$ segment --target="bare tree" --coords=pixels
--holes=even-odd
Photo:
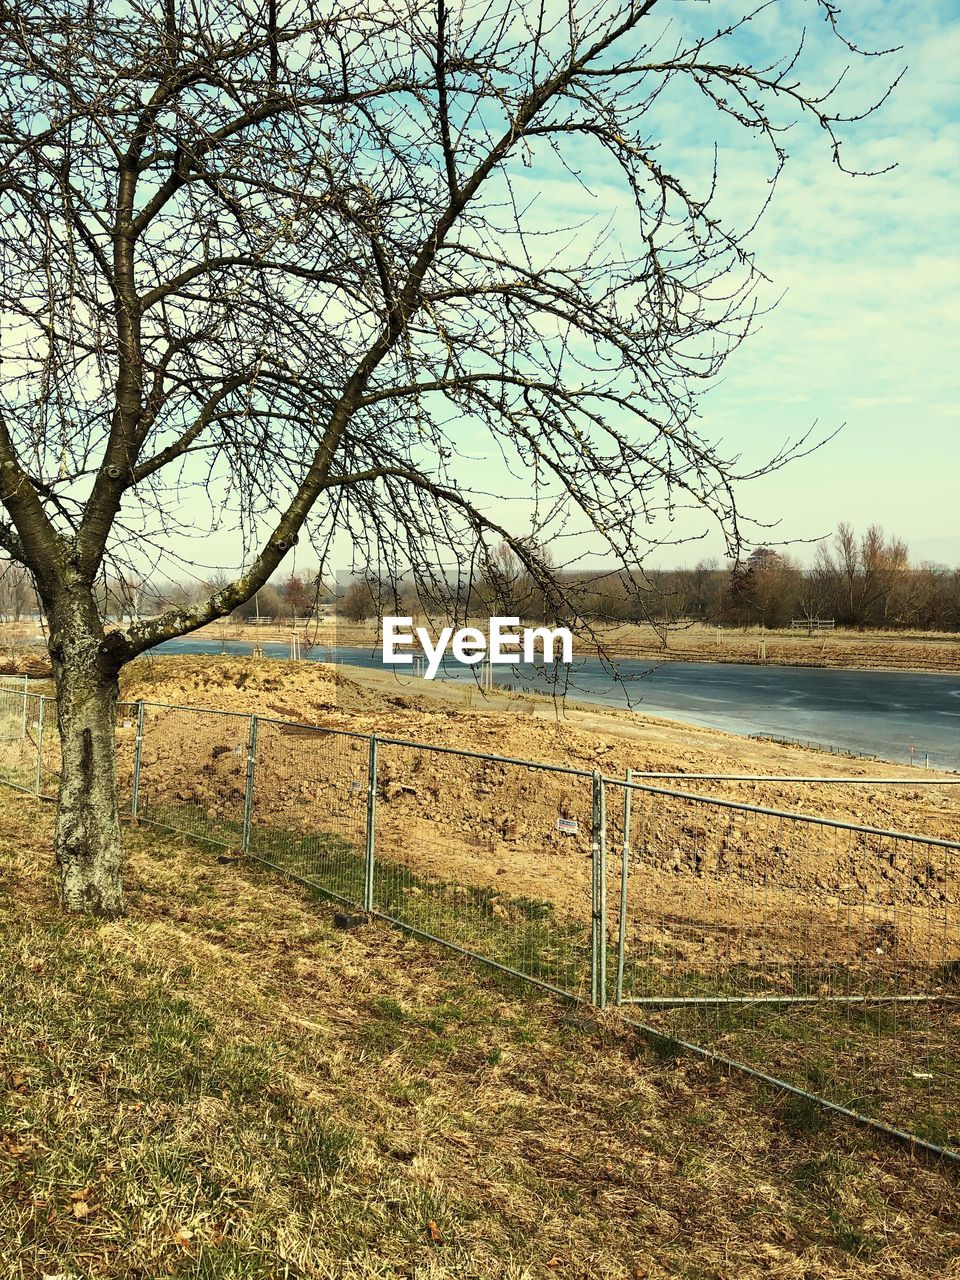
[[[831,92],[808,89],[788,43],[776,64],[756,63],[749,14],[717,24],[711,4],[688,16],[687,36],[668,31],[658,0],[571,0],[570,5],[452,7],[444,0],[322,6],[311,0],[80,3],[76,0],[2,0],[0,65],[1,300],[10,335],[0,387],[0,548],[31,571],[49,621],[63,759],[55,845],[66,908],[110,915],[123,909],[113,726],[120,668],[143,651],[228,614],[265,584],[306,527],[322,557],[336,531],[351,533],[365,563],[443,577],[444,566],[506,541],[537,581],[551,576],[533,551],[539,513],[522,530],[504,528],[457,453],[491,453],[527,482],[535,510],[594,531],[628,567],[639,564],[651,521],[684,501],[713,514],[737,542],[736,466],[697,431],[696,396],[751,327],[757,274],[741,227],[726,224],[715,207],[712,165],[694,184],[651,123],[663,92],[686,94],[701,137],[738,130],[769,143],[771,177],[784,162],[780,129],[801,117],[820,127],[838,161],[840,111]],[[102,575],[169,580],[203,503],[219,527],[234,524],[244,567],[199,603],[108,630],[94,588]],[[628,246],[590,229],[538,224],[515,181],[536,164],[565,165],[569,183],[615,183],[633,221]],[[839,36],[832,0],[813,0],[807,7]]]
[[[22,564],[10,560],[0,562],[0,619],[18,624],[23,614],[34,609],[36,605],[36,596],[31,583],[29,574]]]
[[[550,582],[556,584],[561,576],[549,549],[535,545],[526,545],[521,556],[510,543],[503,541],[482,558],[482,569],[477,579],[469,584],[470,597],[460,603],[465,617],[488,613],[499,613],[518,617],[522,620],[556,621],[556,589],[549,591]],[[533,558],[540,571],[534,576],[527,567]]]
[[[831,545],[823,544],[818,548],[816,572],[841,621],[861,628],[872,623],[886,623],[889,619],[891,599],[906,577],[909,566],[908,551],[905,543],[896,538],[888,539],[879,525],[872,525],[859,540],[850,524],[840,523]]]
[[[754,623],[767,628],[780,627],[790,620],[799,607],[802,595],[802,574],[799,568],[777,550],[766,546],[759,546],[754,548],[744,565],[733,564],[730,580],[734,606],[740,623]]]
[[[284,603],[280,593],[272,584],[267,584],[233,611],[233,617],[241,620],[260,619],[268,619],[273,622],[280,618],[284,608]]]
[[[376,613],[375,591],[367,581],[357,580],[348,586],[338,604],[338,613],[351,622],[358,623],[364,622]]]

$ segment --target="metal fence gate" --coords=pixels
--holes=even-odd
[[[654,1032],[783,1082],[799,1091],[942,1148],[960,1148],[960,851],[960,844],[621,780],[615,787],[621,794],[619,912],[613,998]]]
[[[400,740],[382,739],[373,741],[370,872],[367,908],[398,924],[558,993],[597,1000],[601,927],[597,877],[599,816],[594,802],[599,786],[589,773]]]
[[[604,777],[596,772],[242,714],[140,702],[120,704],[117,714],[117,774],[122,804],[134,819],[255,858],[330,897],[537,985],[599,1007],[614,1006],[645,1032],[960,1158],[960,844],[676,788],[674,779]],[[20,689],[0,688],[0,781],[49,798],[56,787],[59,759],[54,699]],[[695,787],[827,780],[691,778]]]

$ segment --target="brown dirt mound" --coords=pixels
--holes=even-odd
[[[690,730],[626,713],[590,713],[566,723],[533,715],[523,699],[512,700],[516,709],[458,709],[433,689],[429,698],[401,692],[389,682],[314,664],[183,658],[138,665],[129,673],[126,696],[310,723],[318,733],[260,724],[254,821],[277,831],[336,832],[353,846],[362,846],[368,742],[349,733],[401,738],[463,751],[482,751],[623,777],[625,770],[727,772],[744,767],[868,776],[861,765],[703,730]],[[773,922],[784,919],[778,951],[794,950],[787,937],[800,937],[803,953],[845,930],[844,959],[877,951],[870,943],[878,926],[910,935],[899,954],[922,953],[931,928],[947,928],[954,946],[953,905],[960,894],[956,854],[925,846],[643,792],[635,794],[632,862],[637,878],[636,909],[656,932],[658,916],[683,904],[688,935],[703,938],[717,921],[739,919],[762,953]],[[504,897],[550,900],[568,917],[585,920],[590,910],[591,779],[504,762],[384,743],[379,757],[377,839],[381,855],[425,877],[493,888]],[[148,792],[229,820],[239,813],[243,796],[247,723],[241,718],[159,709],[148,712],[141,786]],[[960,788],[752,783],[692,783],[701,792],[754,804],[951,839],[960,834]],[[622,824],[622,791],[608,790],[612,901],[618,892],[616,865]],[[870,908],[861,920],[851,918],[852,904]],[[576,830],[561,831],[560,819],[575,820]]]

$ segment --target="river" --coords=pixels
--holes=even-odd
[[[569,698],[631,708],[648,714],[742,734],[761,734],[808,741],[901,763],[915,762],[943,769],[960,770],[960,676],[926,673],[679,662],[667,662],[652,669],[649,663],[627,660],[617,663],[622,679],[619,683],[598,659],[581,659],[565,670]],[[252,643],[186,638],[161,644],[158,651],[183,654],[250,655]],[[383,669],[379,650],[316,647],[303,652],[307,660]],[[496,683],[519,689],[549,690],[553,687],[542,666],[497,667]],[[450,662],[441,672],[445,679],[474,680],[474,671]],[[281,658],[289,655],[288,643],[263,643],[264,655]]]

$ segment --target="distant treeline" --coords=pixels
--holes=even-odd
[[[705,561],[692,568],[648,572],[643,581],[626,583],[617,579],[598,582],[591,588],[596,597],[595,616],[619,620],[636,620],[637,597],[650,620],[689,619],[711,624],[758,625],[773,629],[788,626],[795,620],[833,619],[838,627],[904,628],[949,631],[960,631],[960,569],[929,563],[911,564],[905,543],[887,538],[876,525],[859,538],[844,524],[829,543],[820,545],[813,566],[801,567],[786,555],[761,545],[744,560],[722,566]]]
[[[405,613],[456,611],[476,618],[496,612],[533,621],[565,622],[577,616],[594,622],[649,624],[662,629],[688,620],[713,625],[787,627],[795,620],[833,619],[838,626],[960,631],[960,568],[910,561],[906,544],[873,525],[862,537],[842,523],[833,538],[819,546],[813,566],[803,568],[786,554],[760,545],[741,561],[702,561],[693,567],[632,572],[565,572],[552,567],[553,584],[544,585],[506,546],[498,549],[480,574],[459,594],[434,586],[427,600],[423,588],[407,585],[395,593],[379,581],[358,579],[339,600],[338,612],[356,622],[394,610],[393,595]],[[539,559],[550,567],[549,553],[540,552]]]
[[[429,583],[358,576],[344,588],[334,589],[316,569],[278,575],[232,615],[237,620],[267,618],[279,622],[305,620],[332,611],[352,622],[363,622],[390,613],[477,618],[497,614],[557,624],[580,618],[599,623],[638,623],[664,629],[688,621],[717,625],[784,627],[796,620],[832,619],[838,627],[960,631],[960,568],[911,561],[906,544],[875,525],[860,537],[844,523],[830,540],[820,544],[813,566],[802,567],[781,551],[760,545],[741,561],[703,561],[692,567],[638,571],[566,571],[554,564],[548,549],[536,549],[537,574],[505,545],[495,549],[470,578],[453,582],[439,567]],[[129,576],[106,578],[99,589],[104,616],[116,618],[146,617],[202,599],[227,582],[226,576],[159,584]],[[28,572],[11,562],[0,562],[0,619],[13,622],[40,612]]]
[[[187,607],[208,597],[210,593],[228,584],[228,576],[219,574],[204,579],[154,582],[129,574],[104,577],[98,588],[98,603],[103,617],[118,620],[155,616],[172,607]],[[258,616],[282,623],[309,618],[330,605],[336,593],[321,581],[318,572],[279,574],[231,616],[237,619],[253,619]],[[39,600],[27,570],[9,561],[0,561],[0,621],[15,622],[36,617],[40,614]]]

